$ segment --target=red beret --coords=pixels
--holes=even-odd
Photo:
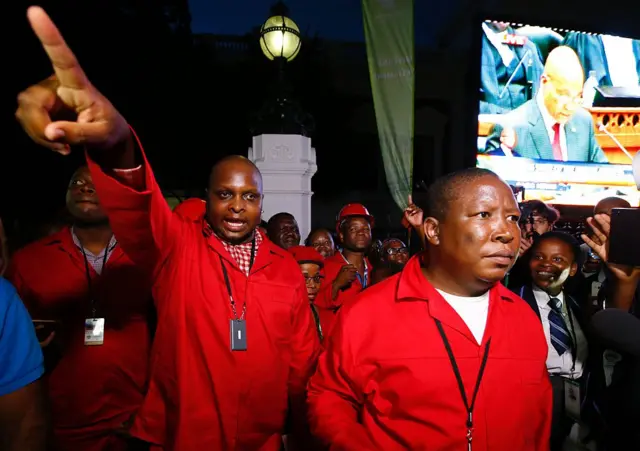
[[[321,254],[312,247],[302,246],[295,246],[288,249],[288,250],[294,257],[299,264],[308,263],[312,263],[317,264],[321,267],[323,267],[323,261],[324,259]]]
[[[189,198],[179,204],[175,207],[173,211],[177,214],[184,219],[189,221],[193,220],[194,221],[202,218],[206,211],[206,203],[204,200],[197,198]]]

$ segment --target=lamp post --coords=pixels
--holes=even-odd
[[[261,28],[259,42],[262,51],[277,73],[277,82],[262,108],[256,115],[252,128],[252,145],[248,153],[249,159],[254,162],[262,174],[264,199],[263,206],[263,219],[267,219],[275,213],[285,211],[293,215],[296,219],[302,235],[306,236],[311,228],[311,179],[317,170],[315,149],[312,147],[309,135],[312,130],[313,119],[293,100],[289,86],[285,79],[285,67],[300,53],[301,39],[298,27],[288,16],[288,10],[280,0],[271,10],[270,16]],[[297,61],[304,62],[304,56]]]
[[[272,7],[270,16],[261,27],[259,42],[263,54],[277,65],[277,83],[275,95],[271,95],[269,99],[258,114],[252,130],[254,135],[266,133],[299,134],[307,137],[313,128],[311,116],[304,112],[293,98],[285,77],[285,68],[287,63],[292,61],[299,53],[301,48],[301,38],[299,29],[295,22],[288,17],[288,7],[280,0]]]
[[[260,30],[260,44],[263,54],[270,60],[277,60],[281,63],[292,61],[299,53],[301,46],[301,40],[299,28],[294,21],[286,16],[288,12],[285,6],[281,1],[272,8],[271,15],[263,25]]]

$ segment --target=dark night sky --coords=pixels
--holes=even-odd
[[[319,33],[320,37],[333,40],[356,41],[364,41],[362,19],[361,0],[289,0],[285,2],[290,10],[290,16],[297,24],[303,33],[307,31],[311,34]],[[192,31],[196,33],[233,34],[240,35],[249,31],[254,26],[261,24],[268,16],[270,6],[276,2],[273,0],[189,0],[192,19]],[[437,9],[426,9],[429,2],[418,0],[415,3],[415,29],[416,41],[418,45],[428,46],[432,44],[432,37],[437,30],[438,24],[446,23],[460,4],[460,0],[451,0],[447,2],[440,2]]]

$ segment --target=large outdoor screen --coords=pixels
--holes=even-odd
[[[638,205],[639,194],[633,180],[631,162],[633,157],[640,149],[640,41],[616,36],[592,34],[532,26],[525,26],[486,20],[482,25],[482,46],[480,72],[480,99],[479,103],[477,165],[494,171],[512,185],[524,188],[524,199],[537,199],[554,204],[593,205],[604,197],[615,196],[627,198],[633,205]]]

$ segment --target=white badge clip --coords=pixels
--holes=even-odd
[[[104,342],[104,338],[105,318],[85,318],[84,337],[84,344],[88,346],[98,345],[102,345]]]

